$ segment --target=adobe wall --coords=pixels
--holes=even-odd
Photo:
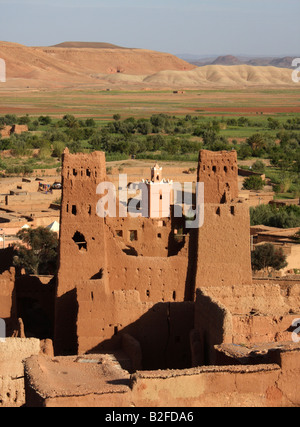
[[[11,134],[12,127],[10,126],[6,126],[1,130],[0,131],[0,136],[3,138],[9,138]]]
[[[194,326],[194,303],[164,303],[142,302],[140,294],[137,290],[115,290],[109,295],[96,289],[101,286],[99,282],[91,286],[91,282],[82,283],[81,289],[77,288],[79,304],[77,321],[78,353],[91,352],[95,353],[116,350],[122,346],[122,336],[127,333],[137,340],[141,347],[142,353],[142,364],[144,369],[161,369],[169,367],[184,368],[191,366],[191,359],[189,335]]]
[[[182,244],[177,243],[172,230],[174,226],[169,219],[158,221],[150,219],[129,219],[99,218],[96,213],[96,207],[99,197],[96,193],[97,184],[107,179],[104,153],[95,153],[89,156],[83,155],[71,155],[64,153],[63,190],[61,217],[60,248],[60,266],[58,278],[56,313],[56,348],[59,353],[62,348],[59,343],[60,339],[65,346],[69,340],[69,352],[77,351],[77,334],[74,328],[78,317],[78,327],[80,331],[79,352],[87,351],[103,340],[111,339],[116,328],[120,329],[137,320],[156,303],[184,301],[185,297],[188,266],[188,255],[189,241],[184,239]],[[97,333],[96,337],[86,328],[81,328],[80,323],[85,311],[80,309],[86,301],[86,297],[80,292],[82,288],[89,289],[88,298],[93,294],[94,316],[99,311],[105,320],[111,317],[111,308],[115,303],[116,295],[128,304],[130,316],[127,321],[120,308],[117,312],[120,321],[106,321],[103,334]]]
[[[213,152],[205,150],[201,150],[199,154],[198,177],[197,182],[203,182],[205,186],[205,204],[210,203],[218,204],[223,203],[229,203],[233,200],[238,198],[239,193],[238,184],[238,176],[237,153],[236,151],[228,152],[229,151]]]
[[[255,366],[226,366],[218,367],[214,366],[197,368],[191,370],[181,371],[139,372],[133,376],[133,388],[132,392],[134,404],[138,407],[262,407],[275,407],[282,406],[286,401],[283,397],[281,391],[277,392],[276,383],[280,377],[280,367],[276,365],[259,365]]]
[[[26,125],[13,125],[11,131],[11,133],[18,134],[22,134],[24,132],[28,132],[28,126]]]
[[[41,349],[39,340],[35,339],[7,338],[5,342],[0,344],[0,407],[12,407],[14,406],[19,407],[25,404],[24,367],[22,361],[31,356],[39,354]]]
[[[59,195],[54,192],[51,194],[45,194],[37,192],[38,193],[30,193],[26,195],[7,195],[5,198],[5,208],[16,208],[17,211],[22,211],[26,210],[28,211],[37,210],[48,209],[50,205]]]
[[[25,366],[26,390],[27,403],[28,407],[42,406],[47,407],[138,407],[158,408],[162,407],[177,408],[210,407],[300,407],[300,386],[299,349],[287,350],[276,349],[274,356],[275,364],[268,363],[252,365],[211,366],[180,370],[139,371],[129,377],[114,363],[112,372],[109,361],[105,362],[105,371],[95,359],[95,367],[90,363],[81,364],[79,359],[61,358],[53,359],[37,356],[27,359]],[[69,381],[61,382],[61,370],[70,376]],[[116,378],[124,378],[125,382],[107,381]],[[102,355],[104,359],[112,356]],[[97,372],[97,378],[95,383],[95,372]],[[79,377],[81,381],[78,386]]]
[[[287,288],[274,284],[254,284],[250,288],[249,286],[217,287],[212,287],[201,290],[214,300],[217,305],[224,306],[231,313],[232,329],[232,342],[236,344],[249,344],[286,341],[291,341],[291,326],[296,317],[300,317],[300,289],[297,284],[291,285]]]
[[[55,345],[57,354],[73,354],[91,350],[103,341],[110,340],[119,331],[136,322],[142,316],[146,315],[153,306],[157,304],[194,301],[196,287],[245,285],[251,284],[252,278],[250,255],[249,213],[247,207],[241,203],[231,203],[231,197],[236,196],[233,184],[223,205],[206,204],[204,226],[180,236],[177,231],[185,229],[180,220],[139,218],[98,218],[96,208],[100,196],[96,194],[97,185],[106,180],[105,153],[97,152],[89,155],[81,154],[71,155],[67,150],[63,157],[63,191],[61,215],[60,248],[60,265],[57,288]],[[224,190],[223,186],[237,178],[236,152],[222,154],[200,152],[199,170],[210,162],[223,168],[223,172],[216,170],[217,180],[213,181],[213,194]],[[115,310],[117,300],[121,301],[119,310]],[[211,194],[206,188],[207,198]],[[111,311],[116,313],[112,319]],[[102,325],[99,331],[98,321]]]
[[[219,205],[209,204],[205,204],[205,214],[204,225],[199,229],[198,238],[198,255],[196,281],[196,287],[201,288],[221,286],[243,286],[252,284],[252,274],[250,254],[250,227],[249,209],[247,205],[243,203],[232,203]]]

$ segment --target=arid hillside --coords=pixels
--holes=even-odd
[[[128,89],[155,88],[159,89],[166,88],[183,89],[205,87],[216,87],[279,86],[285,86],[296,85],[292,81],[291,70],[272,67],[256,67],[245,65],[224,66],[219,64],[206,66],[198,68],[170,54],[140,49],[129,49],[103,43],[91,43],[69,42],[54,47],[27,47],[19,44],[4,42],[0,42],[0,57],[6,61],[7,75],[7,82],[1,85],[1,90],[12,89],[40,89],[93,87],[102,88]]]
[[[194,66],[170,54],[140,49],[127,49],[115,47],[93,47],[89,48],[83,47],[28,47],[14,43],[0,42],[0,57],[6,61],[8,83],[17,83],[14,79],[18,79],[20,84],[26,80],[28,85],[36,87],[39,86],[67,85],[74,83],[80,82],[89,84],[95,78],[94,74],[108,74],[147,75],[153,74],[163,70],[192,70]],[[74,46],[78,46],[77,42]]]

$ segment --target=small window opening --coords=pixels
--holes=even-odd
[[[87,178],[88,177],[92,176],[91,175],[91,172],[88,168],[86,171]]]
[[[162,238],[162,234],[160,233],[156,236],[161,239]]]
[[[231,206],[231,214],[234,215],[235,215],[235,207],[233,206]]]
[[[150,296],[150,290],[147,290],[146,294],[149,299]]]
[[[90,216],[92,212],[92,208],[90,204],[88,207],[88,213]]]
[[[73,241],[75,242],[78,247],[78,248],[80,251],[83,250],[87,251],[87,243],[85,239],[84,235],[78,232],[76,232],[73,237]]]
[[[221,215],[221,211],[220,208],[218,208],[216,209],[216,213],[219,217]]]
[[[224,168],[225,173],[229,172],[228,171],[228,169],[226,165]]]
[[[123,231],[121,230],[117,230],[116,233],[117,237],[121,237],[122,239],[123,235]]]
[[[176,291],[174,291],[173,294],[173,300],[176,301]]]
[[[75,169],[73,169],[73,176],[75,176],[75,178],[78,174],[77,170]]]
[[[72,215],[76,216],[77,214],[77,209],[76,205],[72,205]]]
[[[130,233],[130,239],[131,243],[133,241],[137,241],[138,239],[137,230],[131,230]]]
[[[118,326],[115,326],[114,329],[114,334],[115,336],[118,335]]]
[[[213,171],[214,172],[216,173],[217,171],[217,167],[215,166],[214,165],[212,169]]]

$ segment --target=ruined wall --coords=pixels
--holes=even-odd
[[[137,407],[209,407],[263,407],[282,406],[285,401],[281,393],[272,394],[273,389],[277,391],[276,382],[280,376],[280,367],[276,365],[259,365],[257,366],[205,367],[184,371],[139,372],[134,376],[133,389],[132,393],[134,402]]]
[[[248,365],[242,366],[212,366],[183,371],[139,372],[133,375],[133,382],[132,399],[136,406],[155,407],[165,406],[172,407],[298,407],[300,403],[300,393],[299,381],[300,377],[299,360],[299,351],[283,351],[278,356],[278,364],[269,364],[252,366]]]
[[[0,407],[4,407],[21,406],[25,404],[24,367],[22,361],[33,355],[39,354],[40,350],[40,341],[36,339],[7,338],[4,343],[0,342]]]
[[[78,358],[70,361],[60,358],[52,359],[39,356],[32,357],[26,361],[25,368],[27,406],[32,407],[40,406],[53,407],[146,407],[153,408],[168,407],[172,408],[215,407],[300,407],[300,388],[299,349],[297,350],[276,350],[276,363],[270,364],[227,366],[212,366],[181,370],[139,371],[128,377],[118,368],[117,377],[127,381],[107,381],[111,378],[109,367],[105,363],[105,373],[99,374],[101,367],[98,362],[95,367],[90,363],[79,363]],[[67,373],[72,373],[71,377],[67,383],[61,381],[61,370]],[[82,378],[82,382],[78,384],[78,378]]]
[[[3,138],[9,138],[13,133],[18,134],[20,134],[24,132],[28,132],[28,126],[26,125],[15,125],[11,126],[6,126],[1,130],[0,131],[0,136]]]
[[[205,294],[210,296],[214,301],[223,306],[231,313],[232,319],[232,342],[238,344],[248,344],[287,341],[291,341],[291,326],[295,318],[299,317],[300,309],[300,292],[298,284],[283,286],[271,284],[254,284],[251,286],[211,287],[204,289]]]
[[[198,182],[203,182],[205,186],[205,203],[212,203],[216,204],[223,203],[228,203],[237,198],[239,194],[238,183],[238,176],[237,153],[236,151],[229,152],[225,151],[219,152],[213,152],[205,150],[201,150],[199,155],[198,176]]]
[[[28,126],[26,125],[13,125],[11,131],[11,133],[18,134],[22,134],[24,132],[28,132]]]

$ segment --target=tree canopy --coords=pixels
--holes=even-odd
[[[44,275],[54,274],[57,272],[58,256],[58,239],[57,234],[46,228],[40,227],[36,229],[26,229],[19,231],[17,235],[22,243],[16,245],[16,254],[14,258],[14,265],[17,267],[24,268],[27,274]]]
[[[273,244],[267,243],[268,244],[260,245],[256,246],[255,250],[251,253],[252,269],[255,271],[259,271],[263,270],[269,273],[273,270],[278,271],[288,266],[288,264],[286,260],[286,256],[283,251],[282,248],[276,249]]]

